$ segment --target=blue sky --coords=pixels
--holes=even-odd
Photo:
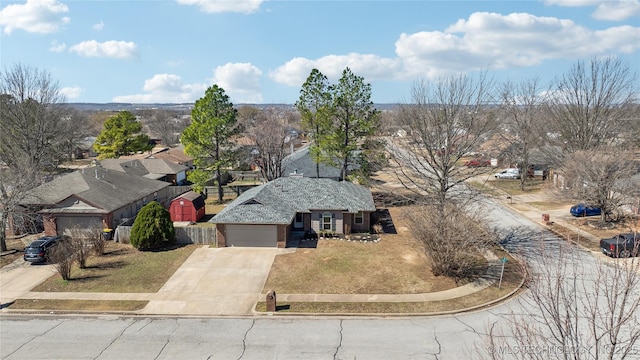
[[[194,0],[136,1],[42,0],[4,1],[0,2],[0,61],[5,69],[19,63],[50,71],[69,102],[98,102],[165,103],[192,102],[203,96],[205,89],[212,84],[221,85],[234,103],[294,103],[298,97],[301,86],[313,68],[317,68],[335,83],[346,66],[372,84],[372,100],[377,103],[409,102],[411,85],[419,79],[436,79],[446,74],[486,70],[498,80],[520,81],[537,75],[547,82],[566,71],[577,61],[600,56],[620,56],[640,70],[640,0],[440,1],[240,1]]]

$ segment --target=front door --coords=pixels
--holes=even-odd
[[[294,229],[302,229],[304,225],[303,224],[303,214],[301,213],[296,213],[295,219],[293,225]]]

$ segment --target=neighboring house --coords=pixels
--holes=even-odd
[[[47,235],[63,234],[73,227],[89,227],[114,228],[122,222],[135,216],[142,207],[149,202],[155,200],[164,206],[168,205],[169,200],[175,196],[173,188],[166,182],[149,179],[99,167],[92,167],[83,169],[57,178],[34,189],[29,199],[23,205],[37,208],[42,216],[44,230]]]
[[[159,151],[154,151],[151,155],[146,156],[149,158],[161,159],[177,164],[185,166],[189,169],[193,169],[194,166],[192,157],[184,153],[184,147],[181,145],[177,145],[179,146],[167,148],[163,148]]]
[[[291,174],[296,174],[305,177],[316,178],[317,174],[316,168],[316,164],[310,154],[310,146],[306,146],[288,155],[283,161],[284,170],[283,172],[283,176],[288,176]],[[319,178],[325,178],[339,181],[342,180],[342,175],[341,168],[321,163],[319,165]],[[353,170],[352,166],[349,170]]]
[[[81,159],[92,158],[98,156],[98,153],[94,151],[93,145],[97,137],[84,137],[78,144],[72,155],[73,159]]]
[[[186,175],[187,167],[161,159],[124,159],[121,158],[117,159],[106,159],[101,161],[99,165],[104,168],[150,179],[168,182],[174,185],[182,185],[186,180]]]
[[[205,214],[205,202],[203,196],[193,191],[190,191],[179,196],[172,200],[169,209],[172,221],[177,222],[187,221],[192,222],[198,222]]]
[[[329,179],[308,178],[296,176],[280,178],[246,191],[209,221],[216,224],[217,246],[285,247],[292,235],[325,231],[340,234],[348,234],[356,232],[369,232],[371,225],[371,214],[376,210],[371,192],[365,187],[348,182],[340,182]]]

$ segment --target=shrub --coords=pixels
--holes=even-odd
[[[132,246],[140,250],[151,250],[161,248],[175,243],[175,231],[171,220],[169,211],[157,202],[152,201],[141,209],[137,216],[132,228],[130,240]]]
[[[70,238],[66,237],[60,240],[56,246],[51,247],[49,255],[49,260],[53,265],[55,269],[61,276],[63,280],[70,280],[72,267],[77,258],[75,251],[74,244]]]

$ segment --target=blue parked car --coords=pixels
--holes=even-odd
[[[571,215],[577,217],[594,216],[598,216],[602,213],[600,208],[598,207],[593,206],[584,204],[582,202],[571,207],[570,210]]]

